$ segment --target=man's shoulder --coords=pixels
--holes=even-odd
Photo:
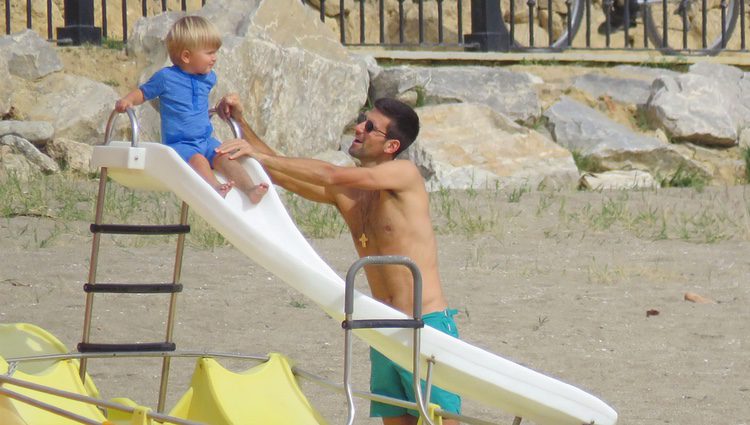
[[[391,172],[398,172],[400,177],[405,178],[412,178],[421,177],[419,170],[415,163],[410,160],[404,159],[394,159],[378,165],[378,167],[382,167],[382,169]]]

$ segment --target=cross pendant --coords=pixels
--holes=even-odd
[[[363,248],[367,246],[368,239],[364,233],[362,233],[360,238],[359,239],[360,242]]]

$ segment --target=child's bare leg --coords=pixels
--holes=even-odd
[[[215,189],[220,196],[225,197],[227,193],[233,188],[233,182],[223,183],[219,182],[211,168],[210,164],[206,157],[200,154],[194,154],[189,161],[189,165],[208,183]]]
[[[220,171],[229,179],[235,182],[234,185],[246,195],[252,203],[258,203],[268,191],[269,187],[266,183],[255,184],[239,162],[235,160],[230,160],[227,155],[218,155],[214,157],[214,165],[216,169]]]

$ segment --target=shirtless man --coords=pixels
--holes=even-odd
[[[453,316],[456,312],[447,308],[438,271],[437,246],[429,212],[429,200],[421,173],[412,162],[394,158],[414,141],[419,131],[419,118],[411,107],[392,99],[380,99],[355,128],[355,138],[348,153],[360,161],[360,167],[341,167],[319,160],[279,156],[255,134],[244,119],[239,98],[233,94],[222,99],[219,108],[221,114],[233,117],[240,125],[247,140],[227,141],[217,149],[218,154],[226,154],[230,160],[249,155],[261,163],[275,183],[310,200],[335,205],[347,224],[359,256],[403,255],[411,258],[420,269],[423,279],[423,318],[426,324],[454,336],[458,336]],[[364,268],[373,297],[407,314],[412,315],[413,284],[411,272],[405,267],[397,265],[371,265]],[[414,402],[411,374],[393,363],[375,350],[371,350],[371,392]],[[383,418],[384,425],[416,424],[418,415],[415,411],[372,401],[370,416]],[[434,386],[431,401],[450,413],[460,413],[460,397]],[[454,420],[443,420],[445,425],[456,424]]]

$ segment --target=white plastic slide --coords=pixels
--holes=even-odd
[[[259,204],[253,205],[237,190],[232,190],[224,200],[171,149],[158,143],[142,143],[132,148],[130,142],[112,142],[107,145],[95,147],[92,161],[96,167],[107,167],[109,176],[122,185],[139,189],[172,191],[244,254],[317,303],[328,314],[341,322],[344,318],[344,281],[318,255],[301,234],[283,206],[267,175],[256,161],[249,159],[241,160],[255,182],[267,182],[272,187]],[[524,367],[426,326],[422,332],[421,353],[424,359],[434,356],[433,381],[435,385],[541,425],[579,425],[583,424],[614,425],[617,421],[617,413],[601,400],[575,387]],[[360,338],[404,367],[411,369],[413,331],[409,329],[363,329],[354,331]],[[406,319],[404,314],[362,293],[355,293],[354,319]]]

